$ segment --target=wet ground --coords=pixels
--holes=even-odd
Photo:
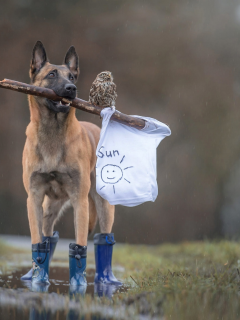
[[[94,279],[95,269],[89,269],[87,273],[87,279],[88,283],[87,288],[82,287],[78,288],[71,288],[69,285],[69,278],[68,269],[63,267],[53,267],[50,271],[50,285],[32,287],[31,281],[21,281],[21,276],[30,270],[26,267],[14,272],[10,275],[4,275],[0,276],[0,293],[0,301],[3,301],[5,297],[5,303],[0,303],[0,320],[19,320],[28,319],[33,320],[72,319],[111,319],[111,317],[103,317],[97,313],[88,315],[87,318],[81,314],[75,304],[81,300],[83,302],[86,296],[89,295],[92,297],[104,297],[111,299],[114,294],[118,292],[124,292],[128,289],[125,287],[117,288],[114,286],[106,286],[94,284]],[[67,311],[58,306],[70,301],[70,299],[73,303],[73,307]],[[45,303],[39,295],[39,293],[44,293],[48,295],[47,299],[49,304],[47,308],[45,308]]]
[[[9,249],[9,254],[0,257],[0,320],[16,320],[29,319],[33,320],[52,319],[56,319],[60,320],[65,319],[110,319],[115,315],[108,314],[108,310],[97,312],[94,308],[86,318],[86,309],[83,316],[80,309],[85,307],[88,297],[100,299],[103,297],[111,300],[114,294],[118,292],[124,292],[128,289],[125,287],[117,288],[114,286],[98,285],[94,284],[95,269],[93,251],[93,245],[90,241],[88,248],[87,287],[83,287],[73,288],[69,286],[68,246],[70,242],[75,242],[72,240],[60,240],[57,247],[50,269],[50,285],[38,286],[32,287],[31,281],[21,281],[21,276],[28,272],[31,266],[31,253],[30,249],[31,245],[30,238],[26,237],[0,236],[0,240],[7,244]],[[122,269],[118,267],[115,271],[119,276],[122,272]],[[108,315],[104,317],[102,316],[106,311]],[[91,304],[90,309],[93,309]]]
[[[12,272],[10,275],[4,275],[0,276],[0,288],[11,289],[17,290],[18,289],[24,289],[28,290],[32,292],[43,292],[60,294],[65,295],[71,293],[74,290],[69,287],[69,272],[68,268],[60,267],[56,267],[50,268],[50,285],[39,287],[32,288],[31,281],[22,281],[21,277],[30,270],[26,267],[20,270]],[[85,291],[84,289],[84,294],[88,294],[92,296],[96,295],[101,296],[106,294],[110,299],[113,293],[120,292],[124,292],[128,289],[125,286],[117,288],[114,286],[106,286],[105,293],[101,291],[101,287],[94,284],[95,269],[87,269],[87,287]]]
[[[60,267],[51,267],[50,270],[50,285],[45,288],[47,293],[68,294],[69,290],[69,272],[68,268]],[[19,270],[11,273],[11,275],[6,275],[0,276],[0,287],[11,289],[28,289],[32,291],[31,281],[21,281],[21,277],[30,270],[26,267]],[[87,273],[87,278],[88,284],[86,294],[94,295],[94,279],[95,269],[89,269]]]

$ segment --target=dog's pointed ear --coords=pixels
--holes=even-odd
[[[37,41],[33,49],[32,58],[30,65],[30,78],[33,78],[40,70],[45,64],[48,61],[45,49],[41,41]]]
[[[77,54],[74,46],[71,46],[67,52],[64,60],[64,64],[68,67],[74,76],[75,80],[76,81],[79,75],[79,61],[78,56]]]

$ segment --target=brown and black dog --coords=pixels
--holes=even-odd
[[[98,217],[102,233],[111,233],[114,217],[114,207],[96,193],[95,176],[96,150],[101,130],[93,124],[86,122],[79,122],[76,117],[74,108],[66,104],[52,101],[41,97],[29,96],[30,116],[30,122],[26,131],[27,137],[23,153],[23,182],[28,195],[27,205],[32,244],[41,243],[43,235],[49,237],[53,235],[54,224],[68,206],[72,206],[74,210],[74,219],[76,244],[86,247],[88,234],[93,231]],[[75,98],[77,92],[75,84],[79,74],[78,57],[73,46],[68,50],[63,65],[56,65],[49,63],[43,44],[39,40],[34,47],[30,70],[30,76],[32,84],[54,90],[56,94],[71,100]]]

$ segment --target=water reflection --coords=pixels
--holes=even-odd
[[[80,319],[83,320],[98,320],[111,319],[98,315],[94,315],[90,312],[86,317],[81,314],[80,302],[83,301],[86,294],[100,298],[105,297],[111,300],[113,296],[117,291],[122,292],[126,291],[126,288],[112,285],[94,284],[94,279],[95,269],[88,269],[87,274],[88,285],[77,287],[69,286],[68,276],[68,268],[59,267],[51,268],[51,274],[54,274],[54,279],[50,279],[50,284],[32,284],[31,281],[21,281],[20,278],[26,272],[25,268],[19,271],[13,272],[9,275],[0,276],[0,287],[13,290],[0,291],[0,320],[23,320],[27,319],[34,320],[67,320],[65,319],[74,320]],[[14,304],[10,301],[12,297],[11,292],[14,292],[13,296],[15,300]],[[3,293],[5,302],[3,305],[1,299]],[[64,311],[64,307],[66,303],[66,308]],[[38,293],[43,294],[44,295],[38,295]]]
[[[98,284],[94,284],[94,294],[99,297],[107,297],[108,299],[112,299],[113,295],[119,288],[118,286],[112,285]],[[29,320],[50,320],[55,319],[55,315],[50,312],[45,310],[44,308],[40,310],[35,306],[30,308],[29,313]],[[75,300],[73,301],[78,302],[85,297],[87,286],[69,286],[69,294],[70,300]],[[25,280],[25,285],[34,292],[48,292],[49,285],[38,284],[34,284],[34,286],[31,286],[31,280],[28,284]],[[70,309],[67,314],[66,320],[75,320],[79,319],[84,320],[86,316],[81,316],[78,310],[74,310]],[[107,318],[97,315],[91,315],[91,317],[87,316],[87,319],[98,320],[103,320]]]
[[[69,293],[70,299],[74,297],[84,297],[86,293],[87,287],[88,286],[69,286]]]
[[[45,310],[41,310],[41,311],[34,307],[32,307],[31,309],[30,307],[29,316],[29,320],[49,320],[53,319],[53,315],[48,310],[48,312]],[[77,318],[76,318],[74,319],[79,319]]]
[[[33,283],[29,280],[27,281],[22,281],[23,285],[29,289],[30,291],[35,292],[44,293],[48,293],[48,291],[50,284],[43,284],[45,283],[41,284]]]
[[[94,295],[100,297],[106,297],[110,299],[112,299],[113,296],[116,291],[122,287],[120,286],[113,285],[107,284],[100,284],[102,283],[96,284],[94,282]],[[50,286],[50,284],[40,284],[34,283],[33,285],[31,281],[22,281],[23,285],[28,288],[32,292],[47,293]],[[78,296],[83,298],[86,294],[87,286],[69,286],[69,295],[70,299],[78,297]]]
[[[107,284],[109,285],[103,284],[94,284],[94,294],[98,296],[98,297],[102,297],[104,296],[110,299],[111,299],[113,295],[117,290],[121,288],[122,287],[118,286]]]

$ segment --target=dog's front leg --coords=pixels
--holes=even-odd
[[[27,200],[28,214],[29,221],[31,234],[32,244],[32,272],[31,276],[32,280],[32,288],[37,288],[39,284],[44,284],[49,285],[49,253],[50,249],[48,237],[45,241],[42,241],[42,230],[43,210],[42,205],[44,196],[44,192],[41,189],[36,192],[30,192]]]
[[[78,193],[71,197],[71,201],[74,209],[74,221],[75,229],[76,243],[70,243],[69,248],[69,267],[70,285],[75,287],[76,286],[86,286],[86,270],[87,246],[87,242],[89,223],[89,210],[88,195],[90,187],[90,178],[87,176],[85,180],[81,175],[81,180],[80,189]]]
[[[32,244],[36,244],[42,242],[42,228],[43,214],[43,210],[42,205],[44,197],[44,193],[42,192],[38,192],[37,194],[34,192],[30,192],[28,196],[27,203],[28,216],[30,228]]]
[[[87,191],[83,190],[80,194],[75,200],[73,204],[74,212],[74,219],[75,233],[76,243],[79,245],[83,246],[87,246],[87,241],[89,225],[89,211],[88,192],[89,188],[87,188],[86,187]]]

